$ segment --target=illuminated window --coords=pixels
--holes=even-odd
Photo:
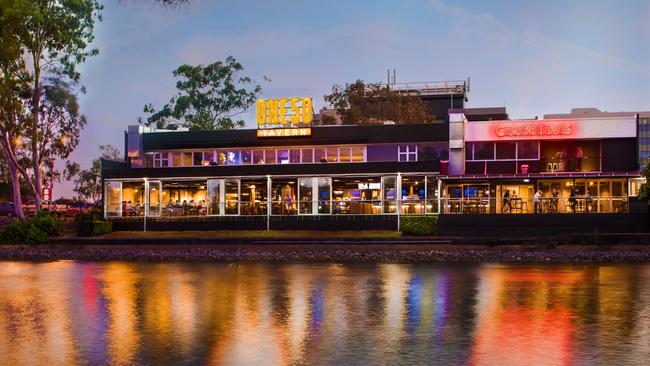
[[[313,163],[313,149],[302,149],[302,163]]]
[[[413,144],[407,144],[405,145],[399,145],[398,148],[398,161],[403,162],[413,162],[417,161],[417,145]]]

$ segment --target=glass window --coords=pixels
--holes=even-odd
[[[205,207],[207,207],[206,197],[207,193],[206,188],[206,180],[193,180],[189,181],[162,181],[162,201],[163,207],[162,214],[166,216],[189,216],[206,215]]]
[[[182,156],[183,161],[182,162],[183,166],[192,166],[193,162],[193,153],[191,152],[184,152]]]
[[[326,177],[317,178],[318,184],[318,214],[331,214],[330,206],[331,207],[330,203],[331,197],[331,179]]]
[[[384,213],[396,213],[396,201],[397,197],[396,182],[396,177],[392,176],[390,177],[382,177],[383,202],[384,204]]]
[[[182,153],[181,153],[175,152],[177,153],[172,153],[172,166],[177,167],[183,166],[182,165]]]
[[[153,166],[156,167],[168,167],[169,164],[168,153],[164,152],[165,153],[154,153],[153,160]]]
[[[466,143],[465,150],[466,157],[465,157],[467,161],[472,161],[473,159],[473,146],[475,146],[471,143]]]
[[[494,160],[494,143],[488,142],[479,142],[474,144],[474,160]]]
[[[294,149],[290,150],[290,163],[293,164],[297,164],[301,162],[300,151],[299,149]]]
[[[439,195],[438,188],[438,180],[432,176],[427,176],[427,182],[426,213],[438,213],[438,199]]]
[[[512,160],[516,159],[516,154],[517,142],[501,142],[496,144],[496,159],[508,159]]]
[[[398,148],[398,161],[402,162],[417,161],[417,145],[407,144],[405,145],[399,145]]]
[[[518,159],[539,159],[539,141],[519,141],[518,144]]]
[[[296,206],[297,198],[296,185],[297,179],[272,179],[272,215],[295,215],[297,212]]]
[[[325,149],[321,148],[317,148],[315,149],[314,150],[314,162],[318,162],[323,163],[327,162],[326,151]]]
[[[202,165],[203,157],[203,153],[201,152],[194,152],[193,154],[193,158],[192,165],[196,166],[200,166]]]
[[[267,191],[267,183],[266,179],[242,179],[241,184],[241,200],[240,215],[266,215],[267,213],[268,198]]]
[[[339,150],[339,161],[342,162],[350,162],[351,160],[351,148],[349,147],[340,147]]]
[[[328,147],[327,150],[327,162],[338,162],[338,148],[334,147]]]
[[[312,214],[313,190],[313,178],[299,178],[299,214]]]
[[[262,150],[254,150],[253,153],[253,158],[252,158],[255,164],[264,164],[265,162],[264,155],[264,151]]]
[[[106,208],[106,217],[115,217],[121,215],[121,182],[107,182],[105,186]]]
[[[239,180],[235,179],[228,179],[224,181],[225,195],[225,215],[235,215],[239,214]]]
[[[241,164],[240,155],[240,151],[236,150],[232,150],[227,152],[227,165],[239,165]]]
[[[313,150],[311,149],[302,149],[302,163],[313,163]]]
[[[202,165],[206,165],[205,166],[213,164],[214,160],[214,155],[213,151],[204,151],[203,154]]]
[[[364,147],[352,147],[352,161],[355,162],[364,162],[365,160]]]
[[[251,151],[249,150],[242,150],[241,153],[241,158],[242,164],[247,164],[245,165],[251,164],[251,157],[252,159]]]
[[[425,186],[425,180],[423,176],[402,176],[402,205],[401,203],[402,210],[402,214],[424,214]]]
[[[270,149],[265,151],[265,162],[268,164],[275,164],[276,162],[276,152],[274,149]]]
[[[147,215],[153,217],[160,216],[161,212],[161,183],[158,181],[148,181],[148,201],[149,206]]]
[[[122,216],[144,216],[144,182],[122,182],[122,193],[121,197],[122,203],[122,208],[121,212]]]
[[[289,162],[289,150],[283,150],[277,150],[277,153],[276,164],[288,164]]]
[[[220,186],[221,180],[217,179],[210,179],[207,183],[207,197],[208,215],[218,215],[221,213],[220,204]]]

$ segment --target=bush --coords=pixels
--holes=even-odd
[[[37,214],[33,217],[25,221],[15,221],[8,225],[0,234],[0,242],[5,243],[17,243],[38,244],[47,243],[50,236],[61,234],[63,225],[60,219],[55,214],[43,212]]]
[[[36,226],[42,230],[48,236],[58,235],[62,233],[63,227],[63,223],[56,214],[47,212],[40,212],[33,217],[30,221]]]
[[[108,221],[95,221],[94,220],[93,225],[92,235],[101,235],[106,234],[112,232],[112,222]]]
[[[435,235],[437,231],[437,226],[438,216],[400,216],[400,228],[402,233],[406,235],[421,236],[426,236]]]

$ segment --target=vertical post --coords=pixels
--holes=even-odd
[[[401,218],[401,199],[402,201],[401,194],[402,180],[401,173],[397,172],[396,187],[396,193],[395,197],[397,201],[396,203],[397,215],[397,231],[400,231],[401,229],[400,216]]]
[[[267,216],[266,214],[267,222],[267,231],[270,231],[270,217],[272,206],[272,197],[271,184],[271,180],[270,175],[267,175]]]
[[[149,208],[149,183],[147,179],[148,178],[144,178],[144,194],[145,196],[143,201],[145,206],[143,222],[143,231],[146,232],[147,230],[147,219]]]
[[[437,196],[438,210],[438,214],[441,214],[442,212],[442,204],[441,200],[442,188],[442,179],[438,179],[438,187]]]

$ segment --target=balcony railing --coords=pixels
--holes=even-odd
[[[629,201],[627,196],[577,196],[573,197],[542,197],[538,202],[532,197],[522,197],[500,198],[491,197],[475,198],[446,198],[441,200],[442,213],[449,214],[531,214],[536,213],[541,214],[576,213],[624,213],[629,212]]]
[[[576,196],[572,199],[568,197],[541,197],[538,202],[532,197],[512,197],[507,199],[491,197],[473,198],[411,199],[403,199],[400,204],[395,200],[323,200],[315,201],[307,200],[298,202],[291,200],[275,200],[270,202],[271,211],[267,201],[258,201],[254,202],[231,200],[192,206],[174,206],[166,205],[161,208],[156,204],[151,204],[148,209],[149,217],[175,218],[213,216],[257,216],[314,215],[370,215],[393,214],[407,215],[448,214],[536,214],[599,213],[629,213],[629,201],[627,196]],[[145,214],[144,207],[119,208],[111,206],[107,212],[107,217],[140,218]]]

